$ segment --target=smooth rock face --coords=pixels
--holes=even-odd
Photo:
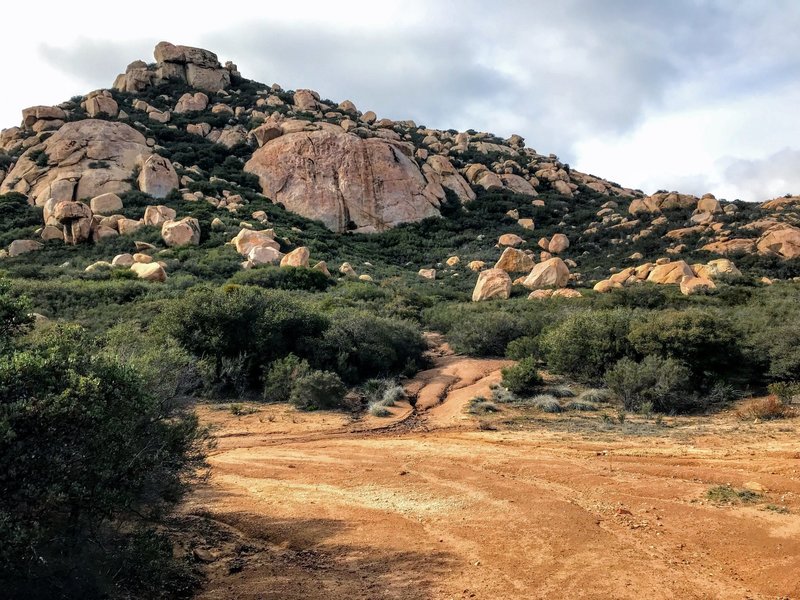
[[[142,165],[138,180],[138,184],[141,191],[147,193],[156,198],[165,198],[173,189],[177,189],[179,185],[179,180],[171,162],[167,159],[157,155],[153,154],[146,159]]]
[[[292,251],[285,255],[281,260],[280,267],[302,267],[307,268],[309,264],[310,251],[307,247],[303,246]]]
[[[555,257],[547,260],[534,266],[530,273],[523,282],[523,286],[532,290],[542,288],[564,288],[569,280],[569,270],[567,266],[561,258]]]
[[[548,244],[548,251],[552,254],[558,254],[564,251],[568,248],[570,244],[569,240],[566,235],[559,233],[553,235]]]
[[[779,224],[767,230],[757,243],[757,248],[759,252],[766,254],[776,254],[781,257],[787,259],[797,258],[800,254],[800,228],[795,227],[787,224]]]
[[[90,240],[92,231],[92,213],[90,207],[81,202],[61,201],[54,205],[52,217],[58,222],[64,233],[64,239],[67,244],[78,244]]]
[[[272,230],[266,231],[255,231],[243,228],[231,241],[238,253],[243,256],[247,257],[254,248],[267,247],[279,250],[280,246],[273,238]]]
[[[117,116],[119,111],[117,102],[113,98],[107,90],[90,93],[84,104],[86,112],[91,119],[102,114],[113,117]]]
[[[190,217],[186,217],[178,221],[167,221],[163,223],[161,233],[162,238],[167,246],[174,247],[193,245],[198,245],[201,233],[199,223],[197,219]]]
[[[341,232],[351,228],[363,232],[380,231],[401,223],[416,221],[439,214],[438,206],[445,193],[440,186],[431,186],[414,162],[393,144],[377,138],[365,139],[348,133],[335,134],[328,130],[287,134],[268,142],[254,153],[243,169],[258,176],[264,194],[292,211],[312,219],[320,220],[330,229]]]
[[[124,123],[90,119],[65,124],[43,143],[30,147],[20,158],[0,186],[0,195],[14,190],[27,194],[37,206],[41,206],[52,197],[56,200],[88,199],[106,193],[120,193],[132,189],[128,180],[140,162],[140,157],[148,158],[152,153],[143,135]],[[49,158],[47,167],[39,167],[30,157],[32,153],[40,150],[44,151]]]
[[[680,282],[680,290],[683,295],[691,295],[707,289],[715,289],[716,286],[712,280],[701,277],[689,276],[684,276]]]
[[[483,270],[487,264],[483,261],[477,260],[475,260],[468,263],[468,268],[474,272],[477,272]]]
[[[436,280],[436,269],[427,269],[423,268],[418,271],[418,276],[424,279],[432,280]]]
[[[474,302],[492,299],[508,299],[510,295],[512,284],[511,279],[507,272],[501,269],[488,269],[481,272],[473,292],[472,299]]]
[[[702,249],[713,253],[722,254],[751,253],[755,251],[756,247],[756,241],[752,239],[735,238],[726,241],[714,242],[704,245]]]
[[[106,193],[91,199],[90,204],[90,209],[93,214],[106,215],[114,214],[120,212],[123,208],[123,203],[117,194],[110,193]]]
[[[177,215],[176,211],[166,206],[160,205],[155,206],[151,205],[146,207],[143,219],[145,225],[152,226],[159,226],[168,221],[174,220]]]
[[[515,234],[507,233],[509,234],[503,234],[499,237],[498,242],[499,245],[502,246],[514,247],[525,244],[525,240],[519,236]]]
[[[135,263],[134,259],[132,255],[128,253],[124,253],[115,256],[111,262],[112,266],[126,267],[130,267]]]
[[[496,269],[501,269],[509,273],[526,273],[530,272],[534,265],[534,260],[528,255],[521,251],[511,247],[507,247],[494,267]]]
[[[160,264],[156,262],[150,263],[135,263],[129,268],[137,274],[138,278],[149,281],[164,282],[167,278],[166,272]]]
[[[603,280],[596,283],[593,288],[595,292],[601,293],[605,293],[609,292],[614,289],[623,287],[623,284],[620,282],[608,279],[610,280]]]
[[[672,284],[679,283],[684,276],[694,277],[694,273],[686,262],[681,260],[658,265],[650,272],[647,281],[659,284]]]
[[[43,248],[42,244],[33,240],[14,240],[8,247],[8,256],[13,258],[20,255],[39,250]]]
[[[209,101],[208,96],[202,92],[197,92],[193,94],[187,93],[182,95],[178,101],[174,110],[175,113],[180,114],[188,112],[202,111],[207,108]]]
[[[438,178],[438,182],[445,188],[455,193],[461,202],[465,203],[473,200],[477,197],[475,193],[466,181],[458,172],[452,164],[446,157],[439,155],[433,155],[428,158],[423,169],[428,179],[434,181]]]
[[[275,248],[267,246],[256,246],[251,249],[247,256],[250,266],[269,264],[273,265],[280,263],[284,256],[280,251]]]

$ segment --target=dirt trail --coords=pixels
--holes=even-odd
[[[487,395],[505,362],[470,359],[446,354],[408,385],[417,397],[417,413],[408,405],[395,408],[393,418],[352,422],[340,414],[298,414],[285,407],[271,406],[241,418],[203,406],[200,417],[214,425],[218,439],[209,484],[194,494],[185,511],[211,519],[219,529],[206,542],[216,557],[207,567],[209,580],[201,599],[292,599],[603,598],[800,598],[800,446],[797,423],[742,424],[727,416],[677,422],[663,434],[643,436],[573,427],[570,421],[480,432],[464,407],[474,395]],[[710,485],[761,485],[764,497],[752,505],[718,506],[703,499]],[[767,508],[768,503],[790,510],[787,515]]]

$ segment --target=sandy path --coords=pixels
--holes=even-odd
[[[219,558],[208,566],[209,582],[201,598],[296,599],[603,598],[800,598],[800,447],[797,424],[741,424],[721,415],[684,435],[635,436],[619,433],[571,433],[541,425],[521,430],[478,431],[463,407],[475,395],[486,394],[504,363],[443,356],[433,370],[421,374],[412,384],[421,414],[409,417],[410,407],[398,407],[387,429],[384,419],[353,423],[341,415],[300,415],[280,406],[238,419],[220,411],[201,409],[202,418],[217,425],[218,446],[211,460],[213,475],[208,485],[193,495],[186,512],[209,516],[229,534],[229,539],[209,544]],[[717,506],[703,499],[710,485],[757,483],[765,488],[764,499],[753,505]],[[789,507],[789,515],[764,509],[768,503]]]

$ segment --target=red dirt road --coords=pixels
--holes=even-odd
[[[742,423],[729,415],[671,421],[654,433],[633,423],[610,425],[569,414],[551,420],[524,418],[506,409],[495,418],[497,430],[478,430],[476,419],[464,412],[467,401],[498,380],[503,361],[485,361],[448,356],[438,359],[437,368],[419,375],[410,386],[418,397],[419,413],[397,406],[395,418],[354,421],[336,413],[299,414],[286,407],[269,406],[243,418],[202,406],[201,417],[214,426],[219,443],[211,458],[212,472],[209,484],[195,493],[184,510],[210,519],[222,532],[206,539],[208,581],[201,599],[380,599],[663,598],[800,599],[800,443],[797,422]],[[709,487],[726,483],[760,489],[760,498],[750,504],[716,505],[705,499]]]

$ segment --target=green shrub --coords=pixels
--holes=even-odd
[[[735,374],[741,367],[741,359],[735,330],[731,322],[723,313],[693,308],[681,311],[671,310],[651,313],[647,319],[638,320],[631,327],[629,339],[635,350],[642,356],[653,355],[683,361],[690,369],[693,382],[696,386],[708,383],[710,380]]]
[[[111,360],[115,359],[136,371],[141,378],[144,389],[151,395],[164,401],[173,401],[180,400],[198,388],[199,372],[193,358],[170,337],[158,334],[155,330],[144,331],[137,322],[126,322],[109,329],[103,337],[103,343],[100,355]]]
[[[373,416],[382,418],[390,416],[392,414],[384,404],[378,403],[370,403],[368,407],[368,412]]]
[[[334,372],[313,370],[300,377],[295,381],[290,394],[290,403],[300,410],[309,410],[328,409],[340,407],[347,391],[339,376]]]
[[[16,298],[10,294],[11,286],[7,280],[0,279],[0,352],[4,351],[14,339],[26,331],[33,323],[33,318],[29,315],[30,304],[26,298]]]
[[[393,406],[398,402],[406,399],[407,395],[406,390],[400,385],[390,385],[385,391],[380,402],[385,406]]]
[[[533,397],[531,400],[531,404],[536,408],[547,413],[560,413],[564,410],[558,401],[554,396],[547,394],[541,394]]]
[[[500,408],[495,404],[486,400],[484,397],[476,397],[471,400],[469,405],[468,412],[472,414],[482,415],[499,412]]]
[[[502,385],[515,394],[525,396],[533,395],[544,383],[542,378],[537,369],[535,360],[530,357],[522,359],[515,365],[502,369]]]
[[[495,402],[508,404],[509,403],[514,403],[519,401],[519,398],[512,392],[496,384],[491,387],[492,395],[492,400]]]
[[[661,412],[682,411],[696,407],[696,399],[689,395],[690,370],[680,362],[671,358],[666,359],[656,355],[648,355],[640,364],[628,358],[620,359],[606,374],[606,383],[611,391],[621,403],[625,410],[638,412],[645,403],[651,403],[654,410]]]
[[[541,354],[540,350],[539,337],[527,335],[513,340],[508,343],[505,352],[506,357],[513,360],[520,360],[527,357],[534,357],[539,358]]]
[[[791,382],[779,382],[773,383],[768,386],[768,391],[779,399],[782,403],[787,404],[792,403],[794,399],[800,396],[800,382],[795,381]]]
[[[729,504],[750,503],[758,501],[762,496],[758,493],[745,489],[734,489],[730,484],[725,484],[712,487],[707,491],[706,496],[710,501],[721,504]]]
[[[597,408],[594,404],[586,402],[579,400],[573,400],[564,406],[565,410],[569,411],[588,412],[597,410]]]
[[[307,361],[293,354],[289,354],[270,363],[263,377],[264,384],[262,397],[265,402],[286,402],[290,400],[292,390],[296,381],[310,372],[310,367]]]
[[[229,282],[233,284],[250,285],[270,289],[299,290],[317,292],[325,290],[335,282],[323,273],[309,268],[295,267],[278,267],[266,266],[245,270],[240,270],[231,277]]]
[[[197,357],[207,357],[211,366],[211,384],[223,384],[223,366],[233,367],[240,360],[244,374],[251,386],[255,386],[266,364],[291,352],[301,356],[313,346],[312,339],[321,337],[327,322],[319,315],[283,292],[229,285],[219,289],[200,287],[192,289],[180,299],[167,303],[157,320],[156,327],[172,335],[186,349]]]
[[[606,389],[599,389],[591,388],[582,392],[579,396],[579,401],[591,403],[607,403],[611,397],[610,391]]]
[[[449,332],[448,338],[453,349],[457,352],[474,356],[503,356],[509,343],[527,333],[528,327],[523,318],[503,312],[490,312],[465,315],[462,321]]]
[[[157,523],[164,510],[179,499],[202,462],[202,434],[195,416],[178,410],[175,405],[149,394],[135,371],[98,352],[86,333],[75,327],[53,327],[34,335],[31,345],[0,355],[0,490],[0,584],[9,597],[102,597],[125,590],[136,591],[134,580],[145,586],[159,579],[149,562],[125,561],[124,544],[135,544],[135,534],[146,524]],[[161,573],[173,566],[171,552],[159,554]]]
[[[631,351],[631,345],[628,340],[629,324],[631,320],[631,312],[622,309],[579,312],[569,316],[559,324],[545,332],[542,339],[543,352],[548,366],[552,371],[569,376],[582,383],[588,383],[600,381],[609,365],[628,355]]]
[[[341,375],[344,380],[353,383],[373,377],[384,377],[415,370],[424,363],[422,354],[426,349],[426,344],[417,326],[409,322],[380,317],[362,311],[339,311],[331,316],[331,324],[322,337],[317,349],[317,361],[320,366],[333,369]]]

